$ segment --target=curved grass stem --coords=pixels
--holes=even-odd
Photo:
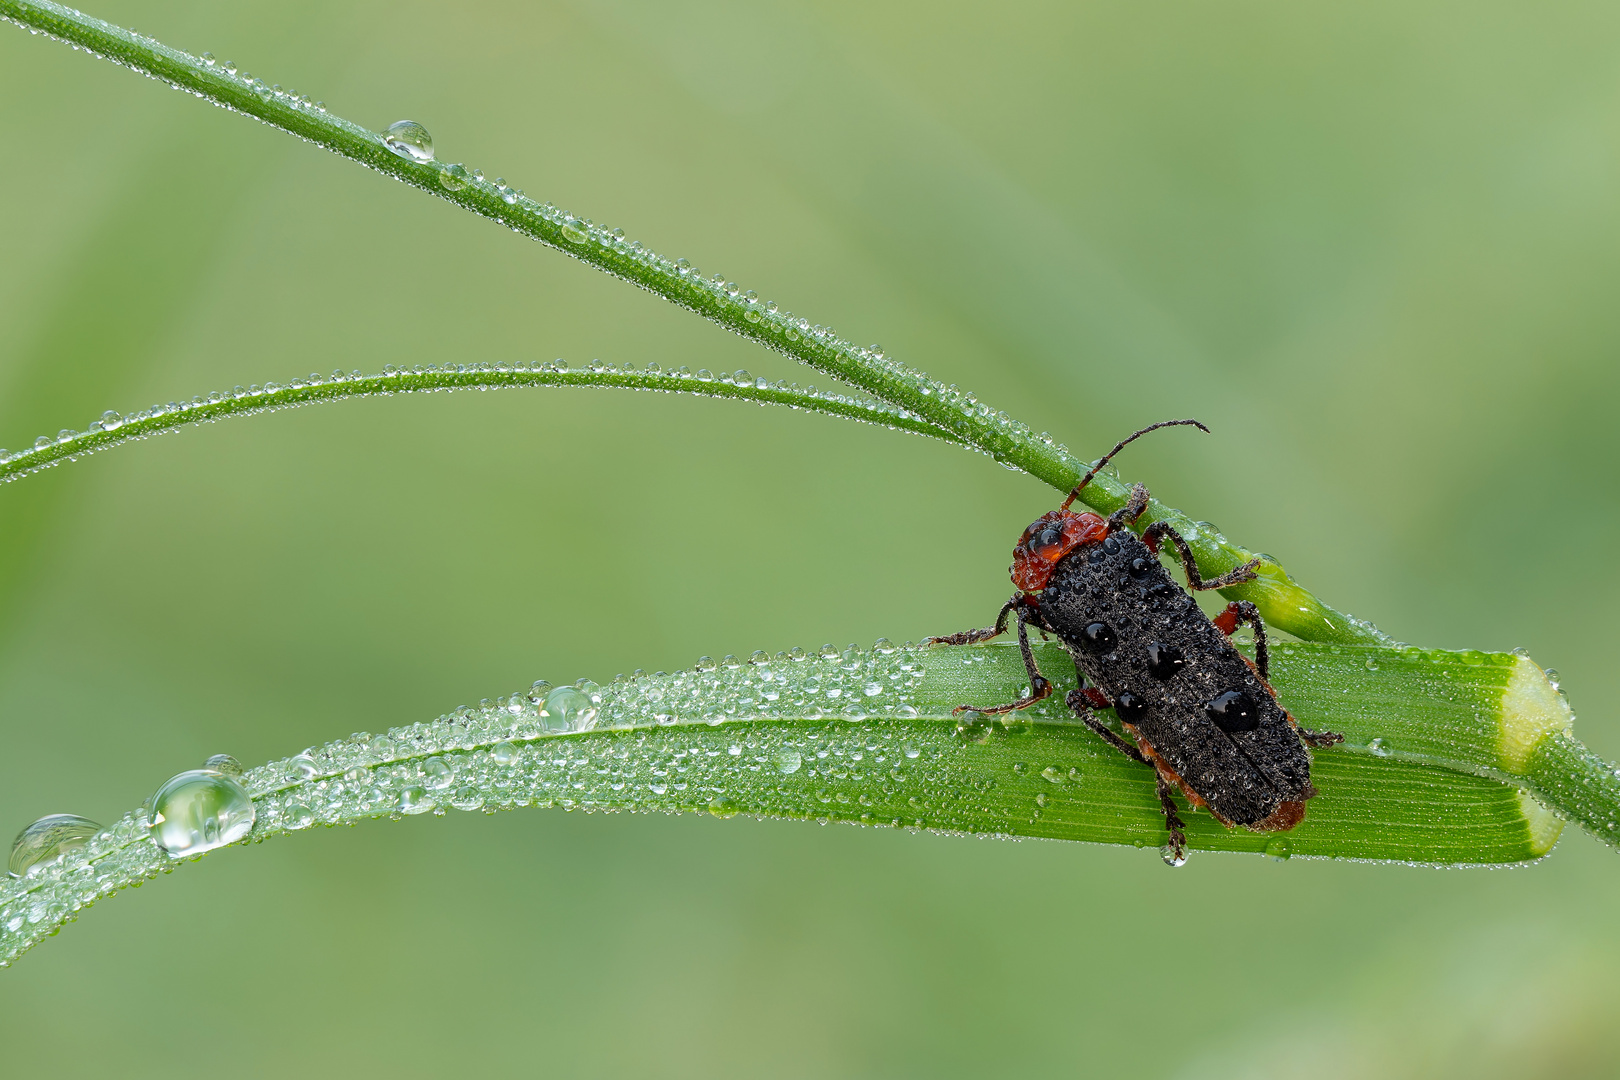
[[[251,116],[496,222],[696,313],[755,342],[859,388],[922,419],[939,430],[1067,493],[1088,467],[1049,435],[1039,434],[967,393],[940,383],[872,348],[862,347],[715,274],[707,277],[684,259],[671,260],[609,228],[470,174],[465,168],[391,148],[383,136],[333,114],[305,97],[47,0],[0,0],[0,16],[165,82],[225,108]],[[1376,628],[1332,608],[1290,578],[1282,567],[1265,558],[1256,581],[1222,591],[1226,596],[1254,601],[1269,624],[1304,639],[1369,644],[1390,643]],[[1205,576],[1219,576],[1257,555],[1154,500],[1140,524],[1168,520],[1184,533]],[[1085,504],[1106,513],[1126,503],[1130,489],[1114,477],[1099,475],[1080,496]]]
[[[893,405],[815,389],[721,375],[624,369],[598,363],[580,370],[558,361],[547,363],[431,365],[420,370],[393,369],[380,374],[335,371],[329,376],[313,374],[280,385],[272,383],[153,406],[127,418],[111,411],[82,431],[62,430],[56,437],[40,436],[32,449],[15,452],[0,451],[0,484],[82,456],[192,424],[350,398],[395,394],[549,386],[605,387],[703,396],[785,406],[880,425],[960,443],[959,438]]]

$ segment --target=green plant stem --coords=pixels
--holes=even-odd
[[[127,418],[111,411],[82,431],[63,430],[55,437],[41,436],[32,449],[10,453],[0,450],[0,484],[110,447],[198,423],[356,397],[414,393],[544,386],[603,387],[686,394],[778,405],[870,423],[960,443],[958,438],[895,406],[814,389],[712,374],[623,369],[597,363],[580,370],[559,361],[510,364],[432,365],[420,370],[393,370],[378,374],[332,372],[331,376],[312,374],[279,386],[274,383],[154,406]]]
[[[825,327],[783,310],[717,275],[707,279],[683,260],[672,261],[614,231],[437,161],[420,161],[391,149],[380,135],[330,113],[301,97],[47,0],[0,0],[0,16],[161,80],[231,110],[244,113],[451,202],[658,295],[758,343],[862,389],[970,445],[1067,493],[1088,467],[1047,434],[1039,434],[955,387],[947,387],[873,349],[856,346]],[[1222,591],[1226,596],[1254,601],[1269,624],[1305,640],[1386,645],[1390,640],[1373,626],[1331,608],[1293,580],[1279,564],[1265,558],[1256,581]],[[1140,524],[1168,520],[1185,535],[1205,576],[1217,576],[1257,556],[1154,500]],[[1099,475],[1082,494],[1083,503],[1106,514],[1124,504],[1129,487],[1112,477]]]
[[[1065,654],[1053,643],[1036,646],[1040,663],[1061,687],[1054,698],[998,720],[952,715],[957,703],[994,704],[1016,696],[1027,678],[1016,646],[897,647],[881,641],[875,648],[757,654],[749,663],[701,661],[694,670],[614,682],[611,686],[536,687],[432,721],[335,742],[247,771],[240,782],[256,808],[248,843],[312,827],[418,813],[544,806],[573,810],[687,811],[917,828],[982,836],[1031,837],[1159,847],[1166,836],[1151,769],[1117,754],[1061,705]],[[1453,865],[1516,863],[1541,858],[1557,841],[1563,822],[1517,788],[1519,759],[1544,761],[1567,752],[1560,706],[1539,668],[1518,656],[1293,644],[1278,650],[1274,671],[1280,696],[1305,724],[1344,731],[1346,745],[1314,752],[1313,779],[1320,791],[1301,826],[1280,835],[1225,828],[1205,814],[1188,814],[1188,844],[1196,849]],[[0,882],[0,962],[8,962],[96,900],[182,864],[155,846],[143,810],[131,813],[83,847],[25,876]]]

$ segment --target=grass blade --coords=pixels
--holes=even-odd
[[[249,842],[312,827],[409,814],[538,806],[590,811],[686,812],[846,822],[1001,837],[1031,837],[1157,847],[1166,839],[1150,770],[1115,753],[1052,699],[1000,721],[953,717],[956,704],[1008,701],[1027,678],[1014,646],[896,647],[881,641],[876,648],[783,653],[745,663],[701,661],[695,670],[599,685],[536,686],[485,706],[376,735],[352,737],[250,770],[241,779],[257,810]],[[1188,842],[1193,849],[1447,865],[1496,865],[1540,859],[1556,842],[1563,823],[1525,792],[1482,773],[1503,773],[1500,745],[1486,736],[1517,714],[1504,692],[1528,661],[1509,654],[1455,654],[1293,644],[1277,650],[1277,689],[1303,723],[1345,731],[1347,746],[1315,753],[1314,778],[1321,791],[1302,826],[1280,835],[1225,829],[1204,814],[1189,815]],[[0,885],[0,960],[8,962],[98,899],[179,865],[152,841],[145,808],[127,815],[84,847]],[[1064,655],[1051,643],[1038,647],[1043,667],[1063,685]],[[1439,726],[1455,741],[1413,738]]]

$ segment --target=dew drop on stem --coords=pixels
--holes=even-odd
[[[434,153],[431,135],[423,125],[411,120],[401,120],[390,125],[383,136],[385,144],[395,153],[409,160],[421,163],[431,162],[434,158]]]
[[[82,846],[102,829],[99,824],[86,818],[70,814],[53,814],[40,818],[23,829],[14,840],[8,860],[8,872],[15,877],[22,877],[31,870],[47,864],[66,853]]]

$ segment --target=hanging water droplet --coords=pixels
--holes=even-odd
[[[420,163],[431,162],[434,158],[432,138],[424,126],[412,120],[401,120],[390,125],[383,136],[385,144],[397,155]]]
[[[782,749],[777,752],[775,759],[779,771],[785,774],[791,774],[799,770],[802,764],[802,756],[799,751],[790,749]]]
[[[211,850],[243,839],[251,830],[256,818],[256,808],[244,787],[235,779],[213,769],[199,769],[182,772],[166,781],[150,799],[153,840],[166,852],[177,858]]]
[[[465,168],[460,163],[448,165],[438,173],[438,179],[441,186],[450,191],[461,191],[470,180],[470,176]]]
[[[1178,852],[1168,845],[1160,847],[1160,855],[1165,864],[1172,867],[1180,867],[1186,865],[1188,855],[1184,852]]]
[[[208,758],[203,764],[203,768],[217,771],[234,778],[239,778],[244,772],[243,766],[237,759],[228,754],[217,754]]]
[[[1285,860],[1289,858],[1291,851],[1291,842],[1284,834],[1276,834],[1266,843],[1265,854],[1279,860]]]
[[[730,798],[722,796],[717,796],[708,803],[707,809],[713,816],[723,819],[728,819],[736,816],[740,811],[740,807],[736,801]]]
[[[37,867],[42,866],[83,845],[102,829],[99,824],[86,818],[69,814],[55,814],[42,817],[24,828],[14,840],[8,860],[8,870],[12,876],[20,877]]]

